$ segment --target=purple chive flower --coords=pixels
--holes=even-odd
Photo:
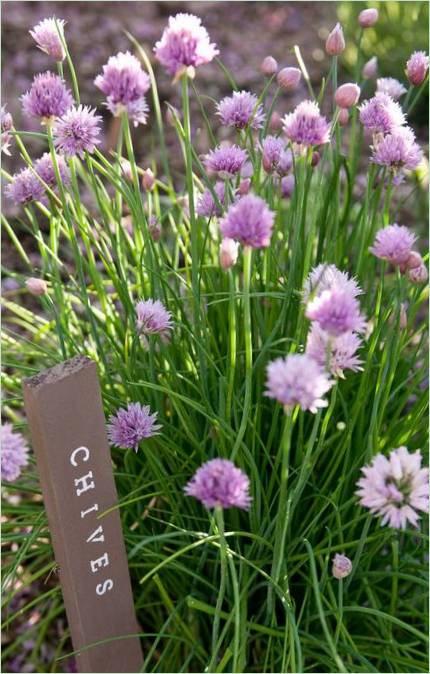
[[[13,482],[20,476],[22,468],[28,464],[28,448],[25,439],[20,433],[14,432],[11,423],[6,423],[1,426],[1,479],[4,481]]]
[[[107,428],[108,437],[111,444],[124,449],[133,449],[137,452],[139,444],[142,440],[149,438],[157,434],[161,428],[161,425],[156,424],[157,412],[150,414],[150,406],[143,406],[139,403],[129,403],[127,407],[119,409],[115,414],[110,416]]]
[[[231,205],[226,215],[220,222],[220,229],[223,237],[231,238],[240,242],[245,246],[249,246],[253,248],[260,248],[269,246],[274,220],[274,213],[269,210],[265,201],[259,197],[248,194],[235,203]]]
[[[213,217],[214,215],[219,216],[221,215],[222,211],[215,202],[211,192],[207,187],[200,197],[197,203],[196,211],[199,216]],[[225,194],[225,184],[219,180],[213,187],[214,190],[222,206],[224,204]]]
[[[344,333],[352,331],[357,332],[361,332],[365,329],[366,323],[360,311],[360,307],[356,298],[343,288],[334,286],[331,290],[326,290],[312,300],[307,306],[305,314],[307,318],[318,323],[319,327],[333,337],[338,337]]]
[[[306,354],[311,357],[323,368],[327,367],[328,371],[335,376],[344,378],[344,370],[348,369],[355,372],[361,370],[362,361],[357,357],[356,353],[362,344],[361,339],[353,332],[347,332],[337,337],[332,337],[320,328],[318,324],[313,323],[307,338],[306,350]]]
[[[55,145],[57,149],[68,157],[78,155],[83,158],[85,152],[93,153],[96,145],[100,143],[98,136],[100,132],[100,128],[99,124],[102,118],[96,114],[96,110],[86,106],[80,105],[77,107],[70,108],[60,119],[56,120],[53,130],[55,138]]]
[[[180,13],[173,17],[169,17],[168,26],[164,29],[161,40],[157,42],[154,48],[154,52],[157,59],[171,75],[179,75],[181,71],[190,66],[196,67],[209,63],[219,52],[215,44],[210,42],[209,36],[206,30],[201,24],[200,18],[188,13]]]
[[[171,314],[159,300],[148,299],[140,301],[136,304],[137,326],[138,332],[145,335],[154,334],[162,334],[171,329],[172,327]]]
[[[41,158],[36,161],[33,168],[40,177],[49,187],[53,188],[57,187],[57,183],[54,166],[50,153],[44,153]],[[61,155],[56,155],[57,163],[60,176],[62,183],[66,186],[70,184],[70,171],[64,159]]]
[[[229,460],[217,458],[205,463],[199,468],[184,489],[186,495],[196,497],[207,509],[218,508],[225,509],[234,507],[249,510],[251,502],[251,497],[249,493],[250,483],[246,474]]]
[[[14,175],[11,182],[7,186],[5,191],[8,197],[16,204],[27,204],[34,200],[40,201],[42,199],[44,192],[44,187],[30,168],[26,168],[15,174]]]
[[[24,113],[29,116],[40,117],[43,123],[49,123],[53,118],[62,116],[73,104],[73,97],[70,91],[66,86],[62,78],[48,71],[47,72],[36,75],[29,91],[24,94],[21,98]]]
[[[389,133],[396,128],[405,124],[406,120],[400,105],[388,95],[383,93],[377,93],[374,97],[363,102],[359,107],[359,117],[361,122],[365,128],[374,133],[380,133],[384,134]]]
[[[342,554],[335,554],[335,555],[332,561],[332,571],[333,577],[339,580],[345,578],[351,573],[352,569],[352,563],[350,559],[346,556]]]
[[[232,95],[221,100],[217,105],[217,114],[220,116],[222,124],[234,127],[239,130],[249,126],[254,129],[258,129],[262,126],[264,119],[263,106],[258,104],[258,98],[254,95],[246,91],[239,92],[235,91]]]
[[[377,87],[376,92],[385,94],[389,96],[396,101],[402,97],[407,91],[403,84],[396,79],[391,77],[384,78],[377,78]]]
[[[293,154],[291,150],[287,149],[282,152],[277,166],[277,172],[280,176],[284,176],[289,173],[293,166]]]
[[[413,233],[409,231],[407,227],[394,224],[380,229],[377,233],[373,246],[369,248],[370,252],[380,259],[384,259],[396,265],[401,265],[407,262],[412,250],[412,247],[416,241],[416,237]]]
[[[407,62],[406,67],[406,73],[409,81],[412,85],[417,86],[421,84],[424,80],[429,66],[429,58],[424,51],[416,51],[411,56]]]
[[[415,141],[415,136],[412,130],[408,127],[398,127],[382,138],[377,140],[372,149],[372,157],[371,161],[377,164],[389,167],[394,170],[401,169],[415,170],[422,160],[422,152],[420,147]]]
[[[329,380],[327,375],[314,359],[305,354],[291,354],[284,358],[279,358],[269,363],[267,370],[267,378],[265,395],[275,399],[283,405],[286,412],[298,405],[304,410],[309,410],[315,414],[318,408],[326,407],[328,403],[321,397],[333,386],[333,381]]]
[[[283,119],[283,130],[288,139],[297,145],[310,146],[316,146],[330,142],[330,125],[325,118],[320,113],[319,107],[317,103],[309,100],[305,100],[300,103],[292,113],[286,115]]]
[[[1,151],[10,156],[9,148],[11,141],[12,137],[10,133],[13,126],[13,119],[11,114],[6,111],[6,107],[4,104],[1,108]]]
[[[261,146],[262,152],[262,162],[264,170],[268,173],[270,173],[276,170],[284,149],[284,143],[281,139],[271,135],[268,135],[263,141]]]
[[[207,154],[204,159],[204,165],[209,170],[218,173],[221,178],[228,178],[239,172],[245,163],[247,158],[247,152],[235,145],[230,146],[218,146]]]
[[[150,79],[146,72],[142,70],[141,64],[136,57],[127,51],[110,57],[107,63],[103,67],[103,74],[98,75],[94,81],[95,85],[107,96],[106,106],[114,116],[120,116],[122,112],[127,111],[128,115],[135,125],[146,123],[148,108],[144,97],[150,86]]]
[[[54,17],[41,20],[32,30],[28,31],[37,44],[38,48],[53,58],[55,61],[60,62],[64,60],[66,54],[60,36],[64,39],[64,29],[65,21],[60,19],[56,19]]]
[[[360,498],[360,504],[369,509],[374,514],[382,517],[381,526],[387,524],[392,528],[405,529],[408,522],[417,528],[420,515],[416,511],[428,512],[428,469],[421,467],[422,458],[420,450],[410,454],[405,446],[390,451],[388,458],[380,453],[375,456],[370,464],[362,468],[363,476],[357,482],[358,489],[357,494]]]
[[[319,295],[326,290],[331,290],[334,286],[346,290],[353,298],[363,293],[361,289],[354,278],[350,278],[348,274],[339,270],[334,264],[325,264],[323,263],[312,269],[304,284],[302,295],[303,301],[306,302],[314,296]]]
[[[290,198],[293,193],[295,186],[295,175],[288,175],[281,178],[281,192],[282,196],[286,198]]]

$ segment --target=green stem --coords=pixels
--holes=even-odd
[[[227,568],[227,545],[225,537],[223,508],[217,506],[214,512],[219,535],[220,549],[220,583],[213,624],[212,637],[212,653],[210,662],[208,668],[208,672],[214,672],[216,669],[216,664],[218,652],[218,637],[222,606],[224,599],[226,586]]]

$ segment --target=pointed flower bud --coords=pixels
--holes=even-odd
[[[267,77],[273,76],[277,72],[278,68],[278,64],[276,60],[272,56],[268,56],[263,59],[260,68],[262,73]]]
[[[335,554],[334,559],[333,557],[332,573],[334,577],[339,580],[344,578],[348,576],[352,570],[352,563],[350,559],[346,556],[341,554]]]
[[[424,80],[426,76],[427,71],[429,67],[429,58],[424,51],[417,51],[412,54],[406,65],[406,73],[409,81],[412,85],[417,86],[421,84]]]
[[[47,294],[47,286],[46,282],[42,279],[33,277],[31,277],[26,280],[25,284],[27,289],[32,295],[37,296],[42,296]]]
[[[220,250],[220,265],[223,270],[226,270],[234,266],[236,262],[238,257],[239,243],[230,238],[224,238],[221,243]]]
[[[299,84],[301,77],[301,73],[300,69],[293,67],[286,67],[279,72],[277,76],[277,81],[280,87],[286,91],[290,91],[296,89]]]
[[[345,47],[345,43],[342,26],[338,22],[330,33],[327,38],[325,47],[327,55],[334,56],[340,55],[344,51]]]
[[[345,108],[341,108],[339,112],[338,121],[341,126],[345,126],[348,124],[349,118],[349,114],[347,109]]]
[[[366,79],[371,79],[375,77],[376,77],[377,73],[378,62],[376,56],[374,56],[368,61],[367,61],[363,68],[362,73],[363,77]]]
[[[346,83],[337,88],[335,95],[335,101],[338,107],[343,108],[349,108],[354,106],[358,102],[361,92],[360,88],[357,84],[353,83]]]
[[[359,23],[362,28],[367,28],[372,26],[378,21],[379,15],[377,8],[370,8],[364,10],[359,13],[358,20]]]
[[[154,174],[150,168],[148,168],[143,172],[142,179],[142,186],[146,191],[150,191],[153,189],[155,182]]]

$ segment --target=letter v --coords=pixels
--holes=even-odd
[[[104,542],[103,526],[102,528],[101,524],[88,538],[86,542]]]

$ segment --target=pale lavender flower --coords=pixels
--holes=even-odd
[[[420,450],[410,453],[405,446],[391,451],[388,458],[380,453],[375,456],[370,464],[362,468],[363,476],[357,482],[358,489],[357,494],[360,498],[360,505],[369,508],[372,513],[382,517],[381,526],[387,524],[392,528],[405,529],[408,522],[417,528],[420,515],[417,511],[428,512],[428,468],[421,468],[422,458]]]
[[[55,145],[59,151],[64,153],[68,158],[77,155],[83,158],[86,152],[93,153],[95,149],[96,145],[100,143],[98,136],[100,132],[100,123],[102,118],[96,114],[96,110],[86,106],[78,105],[80,106],[71,108],[61,118],[56,120],[53,130],[55,138]]]
[[[46,294],[48,290],[46,282],[42,278],[31,277],[26,280],[25,285],[27,289],[32,295],[37,296],[42,296]]]
[[[209,63],[219,52],[215,44],[210,42],[209,36],[206,30],[201,24],[200,18],[188,13],[180,13],[173,17],[169,17],[168,26],[164,29],[161,40],[157,42],[154,48],[154,52],[157,59],[166,69],[169,74],[178,75],[189,66],[197,67]]]
[[[339,336],[350,331],[361,332],[365,329],[365,322],[360,310],[359,301],[343,288],[334,286],[329,290],[325,290],[311,301],[307,306],[305,314],[307,318],[318,323],[319,327],[333,337]]]
[[[361,123],[370,131],[374,133],[380,133],[384,134],[389,133],[397,127],[404,125],[406,122],[405,116],[400,105],[389,96],[383,93],[377,93],[375,96],[363,102],[359,107],[360,115],[359,115]]]
[[[230,268],[235,265],[238,257],[239,247],[239,243],[229,238],[224,238],[221,243],[220,248],[219,257],[220,261],[220,265],[223,270],[226,270]]]
[[[1,108],[1,151],[10,156],[9,148],[11,141],[12,137],[10,133],[13,126],[13,119],[11,114],[6,111],[6,107],[4,104]]]
[[[262,153],[262,164],[265,171],[270,173],[276,170],[284,149],[284,143],[281,139],[271,135],[268,135],[263,141],[261,145]]]
[[[341,24],[337,23],[327,37],[326,42],[325,48],[328,55],[335,56],[340,55],[344,51],[345,47],[345,43],[343,31]]]
[[[15,174],[14,175],[11,182],[7,186],[5,190],[8,197],[16,204],[27,204],[34,200],[40,201],[43,196],[45,190],[37,177],[31,170],[30,168],[26,168]]]
[[[387,77],[383,78],[377,78],[377,87],[376,89],[377,93],[381,93],[386,94],[396,101],[402,97],[407,91],[403,84],[396,79],[391,77]]]
[[[282,177],[281,182],[281,190],[282,196],[288,199],[292,196],[295,186],[295,177],[296,176],[292,175]]]
[[[345,83],[337,88],[335,92],[335,102],[338,107],[343,109],[347,109],[357,104],[361,93],[361,89],[357,84],[353,83]]]
[[[230,146],[218,146],[207,154],[204,159],[204,165],[209,170],[218,173],[222,177],[230,177],[239,172],[245,163],[247,158],[247,152],[235,145]]]
[[[207,187],[198,200],[196,209],[197,215],[206,217],[221,216],[222,210],[215,202],[211,192]],[[225,184],[219,180],[213,187],[213,189],[222,205],[224,204],[225,194]]]
[[[326,407],[328,403],[321,397],[332,387],[333,382],[315,360],[306,354],[290,354],[285,358],[278,358],[268,364],[267,371],[267,378],[265,395],[275,399],[283,405],[286,412],[299,405],[302,410],[309,410],[313,413],[317,412],[318,408]]]
[[[261,71],[265,76],[270,78],[277,72],[278,68],[278,63],[275,58],[269,55],[264,58],[262,62],[260,67]]]
[[[300,82],[302,74],[300,68],[291,67],[287,67],[278,72],[277,78],[277,82],[280,87],[286,91],[290,91],[295,90],[298,86]]]
[[[307,337],[306,352],[312,358],[322,367],[326,367],[331,374],[338,377],[344,378],[344,370],[348,369],[355,372],[361,370],[362,361],[357,356],[357,350],[361,347],[362,343],[360,337],[353,332],[347,332],[336,337],[332,337],[327,333],[321,329],[317,323],[313,323]]]
[[[362,28],[367,28],[373,26],[377,22],[379,15],[379,11],[375,8],[367,8],[369,9],[362,10],[359,14],[358,19],[359,23]]]
[[[139,444],[143,440],[149,438],[159,433],[162,425],[156,424],[157,412],[150,414],[150,407],[141,405],[140,403],[129,403],[127,408],[121,408],[117,410],[116,414],[110,416],[107,428],[108,437],[111,444],[124,449],[134,449],[137,453]]]
[[[19,433],[13,431],[12,423],[6,423],[1,425],[1,480],[9,482],[13,482],[20,476],[22,468],[28,464],[28,449],[27,444],[23,436]]]
[[[192,496],[201,502],[207,509],[218,508],[226,509],[235,507],[249,511],[251,501],[251,497],[249,493],[250,485],[249,479],[244,472],[227,459],[216,458],[205,463],[199,468],[184,489],[186,495]]]
[[[352,569],[352,563],[350,559],[345,555],[336,553],[332,561],[332,573],[334,577],[339,580],[345,578],[351,573]]]
[[[321,116],[318,104],[314,101],[306,100],[300,103],[292,113],[286,115],[283,119],[283,130],[289,140],[299,145],[308,146],[316,146],[330,142],[330,126],[325,117]]]
[[[73,104],[73,97],[71,93],[60,76],[58,76],[48,71],[35,76],[30,89],[21,98],[24,114],[41,118],[42,123],[50,123],[56,117],[62,116]]]
[[[312,269],[304,284],[302,295],[303,302],[306,302],[315,295],[319,295],[326,290],[330,290],[334,287],[338,287],[347,291],[353,298],[363,293],[361,289],[354,278],[350,278],[347,272],[342,272],[333,264],[322,263]]]
[[[137,324],[137,328],[139,332],[145,335],[154,334],[162,334],[171,329],[172,327],[171,314],[159,300],[148,299],[140,301],[136,304]]]
[[[289,149],[285,149],[287,150],[282,151],[277,167],[277,173],[281,176],[285,176],[292,169],[293,165],[293,152]]]
[[[222,124],[233,127],[240,130],[249,126],[254,129],[258,129],[262,126],[264,119],[263,107],[258,102],[258,98],[254,95],[247,91],[234,91],[232,95],[224,98],[217,104],[217,110],[216,114],[220,116]]]
[[[270,211],[265,201],[259,197],[251,194],[248,194],[235,203],[231,205],[226,215],[220,222],[220,229],[223,237],[227,237],[239,241],[245,246],[249,246],[253,248],[260,248],[269,246],[274,220],[274,213]]]
[[[57,187],[57,181],[53,162],[50,152],[43,154],[41,158],[36,161],[33,168],[40,177],[49,187],[53,188]],[[70,184],[70,171],[64,159],[61,155],[56,155],[56,158],[59,172],[62,183],[66,186]]]
[[[378,258],[386,260],[396,265],[400,265],[406,262],[411,254],[412,248],[416,240],[416,236],[406,227],[393,224],[380,229],[377,233],[373,246],[369,248],[370,252],[374,254]]]
[[[377,139],[372,149],[372,157],[371,161],[377,164],[389,167],[393,170],[403,169],[414,170],[422,162],[422,150],[416,142],[414,132],[408,127],[398,127],[381,139]]]
[[[142,69],[140,61],[128,51],[120,52],[116,56],[111,56],[103,67],[103,74],[97,76],[94,81],[95,85],[107,96],[106,106],[114,116],[120,116],[125,110],[135,125],[146,123],[148,108],[144,97],[150,86],[150,80],[148,74]]]
[[[54,17],[42,20],[31,30],[29,32],[37,44],[38,48],[50,56],[56,61],[59,62],[63,61],[66,55],[61,38],[62,36],[64,40],[64,29],[65,21]]]
[[[424,81],[429,65],[429,58],[424,51],[416,51],[411,56],[407,62],[406,67],[406,72],[409,82],[415,86],[419,85]]]
[[[427,281],[428,277],[428,272],[426,267],[424,263],[414,268],[409,268],[407,271],[407,275],[410,281],[417,284],[423,283]]]
[[[377,73],[378,65],[378,61],[376,56],[373,56],[363,67],[362,74],[365,79],[370,79],[375,77]]]

